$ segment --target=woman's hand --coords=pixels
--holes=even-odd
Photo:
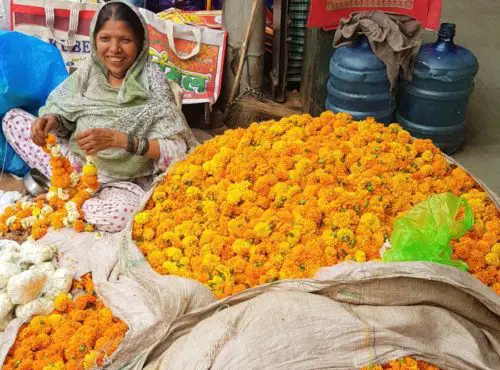
[[[50,132],[59,126],[59,122],[58,118],[54,115],[48,114],[50,115],[45,115],[36,119],[32,125],[31,130],[31,137],[34,143],[39,146],[44,146],[46,142],[47,137]]]
[[[126,149],[127,145],[127,135],[121,132],[115,130],[104,128],[95,128],[97,129],[92,129],[79,133],[76,137],[77,143],[87,155],[94,155],[103,150],[110,148],[117,148]]]

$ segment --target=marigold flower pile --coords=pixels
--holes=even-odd
[[[55,300],[56,310],[50,315],[33,317],[30,322],[22,326],[15,342],[8,354],[3,367],[4,370],[81,370],[92,369],[103,365],[106,359],[116,350],[128,329],[127,325],[113,316],[112,312],[95,296],[91,278],[89,274],[79,281],[74,281],[73,290],[82,290],[83,294],[79,295],[74,300],[66,294],[58,296]]]
[[[499,258],[500,254],[500,213],[488,196],[465,171],[452,165],[429,140],[414,139],[396,124],[385,126],[370,119],[354,122],[349,115],[326,112],[316,118],[305,115],[251,125],[248,129],[230,130],[200,146],[184,160],[175,164],[153,193],[145,209],[134,217],[133,238],[153,268],[161,274],[176,275],[197,280],[208,286],[219,299],[254,286],[288,278],[311,278],[319,268],[348,260],[361,262],[380,259],[379,250],[391,233],[394,219],[430,195],[449,191],[468,200],[474,212],[475,222],[473,229],[454,243],[454,258],[464,260],[469,266],[469,271],[500,294]]]
[[[423,361],[417,360],[410,357],[406,357],[398,360],[391,361],[387,364],[383,365],[375,365],[363,368],[363,370],[439,370],[439,368],[429,364]]]
[[[55,136],[50,134],[47,139],[45,151],[50,154],[50,164],[52,171],[51,186],[45,200],[19,201],[14,206],[8,207],[0,217],[0,236],[5,236],[8,232],[19,231],[29,232],[34,240],[38,239],[45,235],[49,227],[56,229],[64,227],[72,227],[77,231],[93,231],[93,226],[85,223],[81,207],[86,200],[93,196],[99,187],[97,175],[97,169],[90,156],[86,158],[86,163],[83,167],[83,172],[81,176],[76,172],[68,159],[62,155]]]

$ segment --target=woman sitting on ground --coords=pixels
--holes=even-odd
[[[158,66],[149,61],[148,33],[146,23],[135,8],[122,1],[112,1],[105,4],[96,14],[91,27],[90,39],[92,50],[90,59],[51,93],[38,118],[18,109],[8,112],[4,118],[3,129],[8,140],[15,150],[32,168],[36,168],[50,178],[51,174],[48,155],[41,150],[48,133],[52,132],[58,136],[62,154],[68,157],[76,169],[80,172],[86,155],[94,156],[102,186],[97,195],[83,204],[85,220],[103,231],[116,232],[123,229],[138,205],[155,172],[165,171],[171,163],[184,156],[197,143],[181,111],[176,105],[170,88]]]

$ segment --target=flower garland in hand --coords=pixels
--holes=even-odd
[[[4,236],[10,231],[21,231],[30,232],[32,238],[36,240],[45,235],[49,227],[56,229],[64,227],[71,227],[79,232],[95,230],[93,225],[84,223],[84,216],[81,209],[84,202],[89,199],[96,193],[100,186],[97,175],[97,169],[91,157],[86,157],[86,163],[83,167],[83,172],[81,176],[76,172],[68,159],[62,155],[55,135],[49,134],[44,149],[50,156],[50,164],[52,171],[51,186],[45,200],[25,201],[20,201],[5,210],[4,214],[0,216],[0,236]]]
[[[106,360],[118,347],[128,329],[126,324],[113,316],[112,311],[103,304],[96,296],[90,275],[85,275],[82,279],[73,281],[72,291],[85,291],[75,299],[67,294],[61,294],[54,300],[55,310],[52,314],[35,316],[20,328],[17,337],[6,358],[3,369],[7,370],[83,370],[99,368],[103,366]]]

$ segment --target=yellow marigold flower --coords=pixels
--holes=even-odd
[[[500,243],[496,243],[496,245],[495,243],[491,249],[491,252],[495,253],[500,256]]]
[[[269,127],[269,131],[276,135],[280,135],[284,133],[286,130],[285,126],[278,122],[276,122]]]
[[[41,213],[41,209],[37,207],[34,207],[32,211],[32,216],[38,217]]]
[[[202,192],[201,191],[198,187],[193,186],[189,186],[186,190],[186,195],[190,196],[188,197],[198,198],[200,197]]]
[[[137,224],[142,225],[146,223],[150,218],[151,216],[150,212],[146,211],[145,211],[137,213],[134,217],[134,220]]]
[[[97,362],[98,352],[94,350],[91,351],[85,355],[83,362],[83,366],[85,370],[93,369],[93,368],[97,367]]]
[[[162,264],[162,267],[166,270],[168,274],[177,274],[179,270],[179,268],[175,262],[171,261],[167,261]]]
[[[67,310],[68,305],[71,300],[71,298],[68,294],[64,293],[61,293],[55,298],[54,303],[54,307],[57,311],[64,312]]]
[[[337,238],[346,243],[348,243],[354,240],[354,234],[351,230],[346,228],[342,228],[337,231]]]
[[[500,258],[498,254],[496,253],[491,252],[487,254],[486,253],[485,260],[488,265],[495,267],[498,267],[500,263]]]
[[[279,253],[282,253],[280,254],[285,255],[289,253],[291,249],[291,244],[286,241],[282,241],[284,242],[280,242],[278,248],[279,246]]]
[[[349,210],[345,212],[335,212],[335,213],[331,215],[332,221],[331,227],[342,228],[346,228],[352,225],[357,221],[357,217],[354,211],[350,210]]]
[[[154,239],[155,235],[155,231],[153,229],[149,228],[145,228],[143,232],[143,236],[144,240],[146,240],[150,241]]]
[[[203,231],[201,235],[199,244],[202,245],[204,245],[210,243],[217,235],[217,234],[214,230],[208,229],[207,229]]]
[[[197,237],[193,235],[189,235],[189,236],[184,237],[181,242],[181,243],[185,249],[186,248],[192,246],[196,246],[198,243],[198,239]]]
[[[368,212],[368,213],[363,214],[360,219],[360,224],[366,227],[370,230],[372,231],[376,231],[380,229],[380,227],[381,227],[379,218],[373,213]]]
[[[364,251],[360,250],[359,250],[355,252],[354,258],[356,262],[366,262],[366,255]]]
[[[254,227],[254,229],[253,229],[257,237],[262,238],[269,236],[272,232],[272,230],[270,226],[267,222],[258,222]]]
[[[165,249],[167,257],[174,261],[178,261],[183,256],[182,251],[178,248],[174,247],[170,247]]]
[[[160,250],[153,250],[147,257],[148,262],[150,263],[153,268],[155,268],[161,266],[166,261],[166,257],[162,251]]]
[[[287,242],[292,246],[293,246],[299,242],[301,238],[302,234],[301,234],[300,230],[296,229],[291,229],[287,234]]]
[[[178,236],[173,232],[169,231],[165,231],[160,237],[161,241],[171,246],[177,246],[180,244],[180,240]]]
[[[167,197],[167,193],[164,191],[159,191],[158,189],[154,191],[152,197],[153,201],[158,203],[161,202],[165,201]]]
[[[284,136],[286,139],[287,140],[293,141],[296,140],[303,140],[305,137],[305,130],[301,127],[293,127],[287,131]]]
[[[57,361],[55,362],[50,364],[43,367],[43,370],[66,370],[66,365],[61,361]]]
[[[283,140],[279,140],[275,142],[274,142],[272,146],[272,149],[279,152],[284,151],[287,146],[287,143]]]
[[[215,275],[208,283],[209,286],[218,287],[224,284],[225,282],[223,278],[219,275]]]
[[[433,153],[429,150],[425,150],[422,154],[421,156],[423,160],[427,162],[431,162],[434,156]]]
[[[51,326],[55,327],[61,324],[61,323],[64,319],[62,315],[60,314],[52,313],[54,314],[49,315],[48,320]]]
[[[213,160],[211,160],[203,163],[202,168],[208,173],[212,175],[216,173],[218,170],[222,168],[222,164],[219,163]]]
[[[228,193],[227,191],[226,201],[230,204],[236,204],[240,202],[243,196],[249,187],[251,183],[247,181],[243,181],[243,182],[232,184],[228,187]]]
[[[236,239],[232,245],[231,248],[234,253],[241,256],[247,256],[249,253],[251,246],[251,245],[248,241],[241,239]]]
[[[274,266],[279,269],[282,266],[284,259],[283,255],[279,254],[273,254],[270,259],[270,261],[273,265]]]
[[[257,198],[258,196],[256,192],[251,190],[247,190],[243,193],[242,200],[244,200],[246,202],[254,202]]]
[[[93,176],[97,174],[97,169],[95,165],[91,164],[85,164],[82,171],[84,176]]]
[[[205,266],[209,268],[213,268],[220,262],[220,258],[214,254],[208,253],[203,256],[202,263]]]
[[[313,164],[311,160],[307,158],[302,158],[304,159],[301,159],[296,163],[295,168],[297,171],[299,175],[305,175],[311,172],[313,168]]]

